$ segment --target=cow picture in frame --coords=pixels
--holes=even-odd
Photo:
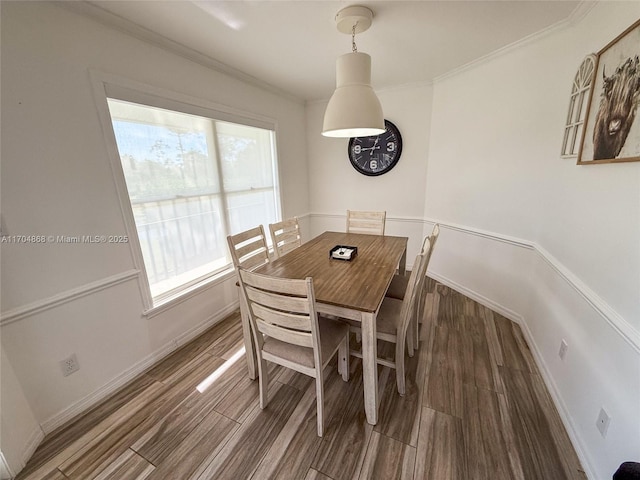
[[[640,19],[620,35],[598,52],[593,86],[587,112],[585,128],[577,163],[582,165],[619,162],[640,161],[640,118],[636,115],[640,100]]]

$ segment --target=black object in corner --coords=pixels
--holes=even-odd
[[[613,476],[612,480],[640,480],[640,463],[634,462],[623,462]]]

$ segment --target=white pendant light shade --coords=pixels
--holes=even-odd
[[[367,54],[359,52],[353,52],[338,57],[336,64],[336,89],[328,104],[325,112],[322,135],[329,137],[355,137],[377,135],[385,132],[384,119],[381,105],[371,86],[371,57]]]

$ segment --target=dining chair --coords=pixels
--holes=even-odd
[[[268,247],[263,226],[261,225],[234,235],[227,236],[227,240],[233,263],[239,278],[239,268],[244,268],[250,270],[257,268],[269,262],[270,260]],[[239,297],[241,319],[244,341],[245,345],[253,345],[247,306],[241,293]],[[255,369],[256,359],[254,351],[256,349],[252,349],[246,352],[248,370],[250,378],[255,379]]]
[[[415,312],[415,321],[413,322],[412,335],[410,335],[410,340],[413,340],[413,348],[417,350],[419,343],[419,323],[423,321],[424,305],[426,297],[426,278],[423,283],[423,287],[418,293],[418,306]],[[393,278],[391,283],[386,293],[387,297],[395,298],[401,300],[404,298],[409,280],[409,275],[404,275],[396,274]],[[423,242],[421,253],[425,253],[426,240],[429,239],[430,246],[426,260],[423,264],[423,275],[426,275],[431,256],[433,253],[440,231],[439,224],[435,224],[431,233]]]
[[[314,378],[316,385],[317,419],[317,433],[321,438],[324,428],[324,369],[334,354],[338,351],[338,369],[344,381],[349,380],[349,326],[345,323],[328,319],[317,314],[312,277],[304,279],[290,279],[263,275],[240,268],[239,274],[243,295],[248,306],[249,318],[257,353],[260,391],[260,406],[263,410],[268,405],[268,376],[267,361],[289,368]]]
[[[302,244],[298,220],[296,216],[276,223],[270,224],[269,228],[274,250],[277,257],[279,257],[298,247]]]
[[[406,390],[405,373],[405,347],[408,343],[408,350],[409,356],[413,356],[414,351],[407,336],[411,333],[409,328],[417,307],[418,293],[422,286],[425,276],[422,272],[423,264],[429,255],[430,243],[428,237],[425,241],[426,248],[417,255],[409,279],[403,301],[389,297],[384,298],[376,318],[376,333],[377,339],[395,344],[395,355],[393,360],[377,357],[377,363],[396,369],[396,376],[397,388],[400,395],[404,395]],[[360,323],[349,319],[350,330],[361,335]],[[357,357],[362,358],[362,352],[351,349],[350,354]]]
[[[380,235],[384,235],[386,216],[386,211],[357,211],[347,210],[347,224],[346,229],[347,233],[354,233]]]

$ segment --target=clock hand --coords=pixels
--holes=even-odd
[[[373,150],[375,149],[379,149],[381,147],[378,145],[379,137],[380,136],[376,136],[374,144],[371,148],[370,156],[374,155],[373,154]]]

